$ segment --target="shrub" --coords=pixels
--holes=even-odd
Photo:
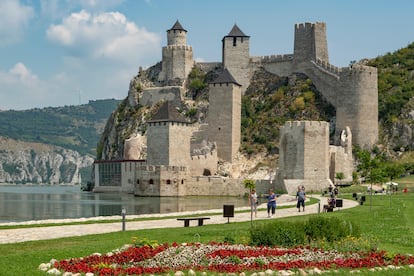
[[[304,222],[280,222],[280,221],[262,224],[257,226],[251,230],[251,235],[250,239],[252,245],[273,246],[285,246],[289,247],[299,245],[312,244],[318,241],[325,241],[330,243],[335,242],[348,237],[359,237],[360,233],[359,229],[356,225],[349,221],[341,220],[335,217],[327,218],[320,216],[312,217],[308,220]]]
[[[320,216],[315,217],[311,217],[306,223],[304,228],[305,234],[309,242],[317,240],[325,240],[329,242],[337,241],[348,236],[354,236],[358,237],[360,235],[358,227],[349,221],[341,220],[335,217],[327,218]]]
[[[282,246],[293,246],[303,244],[305,243],[305,237],[303,228],[304,224],[300,222],[295,223],[283,222],[274,222],[260,225],[252,229],[251,234],[251,244],[254,245],[273,246],[277,245]]]
[[[303,97],[297,97],[293,102],[291,106],[290,107],[290,108],[292,112],[299,111],[303,110],[305,107],[305,101]]]

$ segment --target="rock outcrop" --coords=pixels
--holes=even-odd
[[[89,156],[83,156],[75,151],[39,143],[33,143],[23,142],[3,137],[0,137],[0,183],[12,183],[23,184],[27,183],[40,184],[81,184],[80,170],[92,166],[94,159]]]

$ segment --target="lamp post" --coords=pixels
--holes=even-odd
[[[123,206],[121,211],[122,219],[122,231],[125,231],[125,224],[126,208],[124,207]]]

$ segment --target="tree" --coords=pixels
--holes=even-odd
[[[255,187],[255,181],[251,179],[244,179],[243,184],[244,182],[244,187],[250,190],[248,191],[251,192]]]
[[[403,165],[396,163],[387,163],[386,165],[385,163],[385,168],[384,168],[386,176],[388,177],[390,181],[398,177],[402,174],[404,173],[404,169]]]
[[[341,182],[344,178],[345,180],[345,174],[342,172],[338,172],[335,174],[335,178],[338,179],[339,184],[341,184]]]

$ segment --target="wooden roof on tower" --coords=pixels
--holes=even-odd
[[[216,79],[211,82],[213,84],[227,83],[231,83],[235,84],[239,86],[241,86],[241,84],[239,84],[228,70],[229,69],[225,68],[224,69],[219,75]]]

